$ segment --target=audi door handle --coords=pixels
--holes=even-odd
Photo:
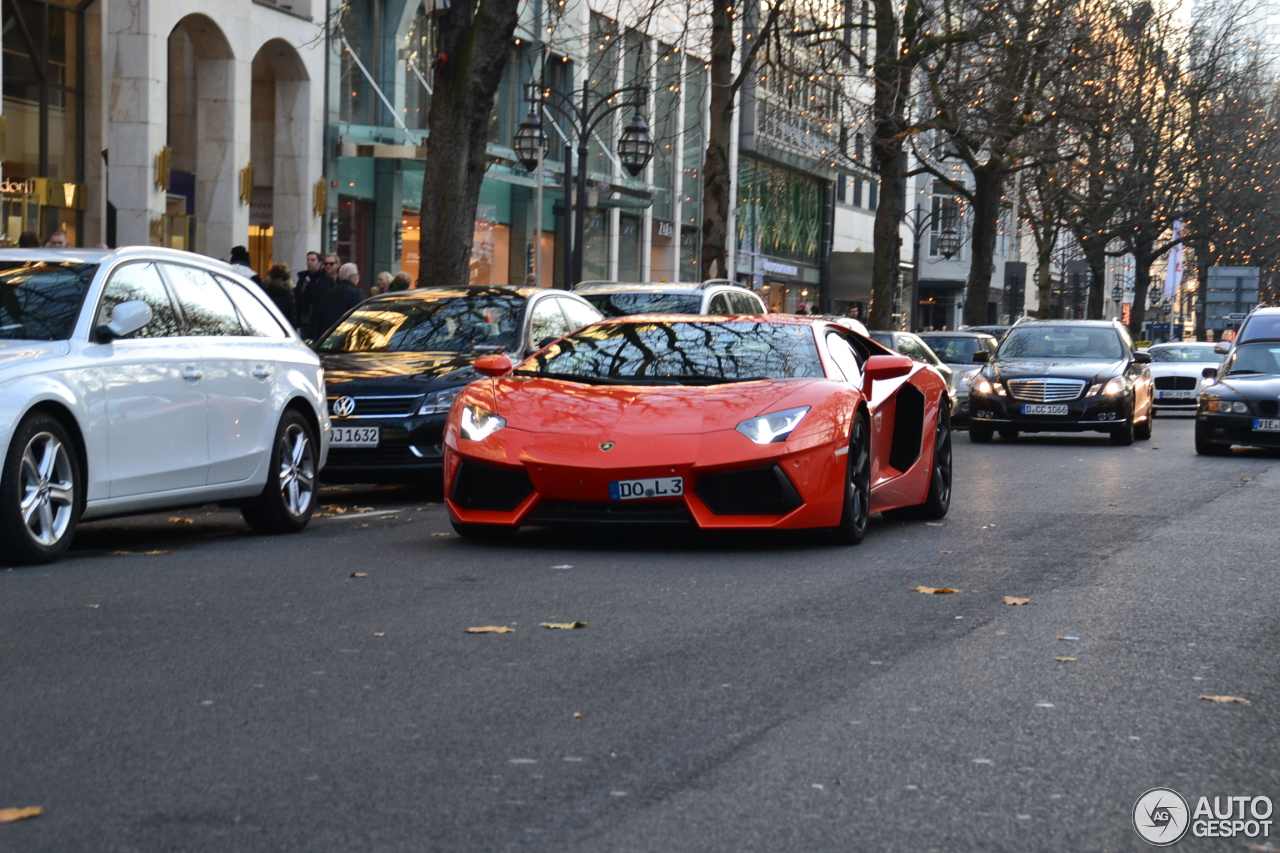
[[[267,367],[259,365],[252,370],[252,374],[255,378],[262,379],[266,379],[271,375],[272,371]]]
[[[195,367],[186,367],[182,369],[181,374],[184,379],[193,381],[197,381],[203,378],[203,372]]]

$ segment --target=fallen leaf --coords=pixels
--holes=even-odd
[[[1254,479],[1250,477],[1242,477],[1240,482],[1250,482]]]
[[[467,628],[466,632],[471,634],[494,633],[514,633],[515,629],[505,626],[481,626]]]
[[[168,520],[170,523],[187,524],[194,524],[193,519],[189,518],[179,517],[169,517]]]
[[[96,609],[100,608],[100,604],[87,604],[86,607],[92,609]]]
[[[924,586],[917,586],[908,589],[925,594],[949,594],[959,592],[959,590],[948,588],[932,588]]]
[[[544,627],[550,629],[574,629],[587,627],[585,622],[575,621],[568,623],[539,623],[541,627]]]
[[[39,816],[43,813],[43,808],[38,806],[23,808],[14,808],[0,809],[0,823],[7,823],[27,818]]]
[[[1076,636],[1058,636],[1056,639],[1063,641],[1078,642],[1080,638]]]
[[[955,552],[952,550],[941,550],[937,553],[942,554],[952,554]]]
[[[357,513],[366,513],[374,511],[374,507],[364,507],[356,506],[354,508]]]
[[[350,577],[355,578],[364,578],[368,576],[367,573],[359,572],[355,572],[350,575]]]
[[[1267,844],[1251,844],[1245,843],[1241,845],[1242,849],[1253,851],[1259,851],[1259,853],[1280,853],[1280,849]]]
[[[561,564],[557,565],[551,566],[552,569],[559,570],[568,570],[574,568],[573,564]]]
[[[1055,660],[1059,662],[1074,662],[1078,659],[1074,657],[1055,657]]]
[[[359,525],[359,528],[368,528],[368,523],[363,523]]]
[[[1019,598],[1011,596],[1004,596],[1003,600],[1005,604],[1013,606],[1022,605],[1030,604],[1030,599],[1026,598]]]
[[[436,532],[431,535],[437,537],[447,537],[453,535],[448,532]]]
[[[384,637],[386,633],[382,632],[375,632],[374,635],[376,637]]]
[[[395,515],[384,515],[379,517],[379,520],[394,520],[399,517]]]
[[[1234,696],[1204,695],[1199,695],[1197,698],[1223,704],[1239,703],[1240,704],[1251,705],[1250,700]]]
[[[168,555],[174,552],[170,550],[152,550],[143,552],[139,552],[124,550],[118,550],[107,553],[111,556],[149,556]]]
[[[584,717],[581,713],[580,713],[575,712],[572,717],[576,719]]]
[[[315,512],[312,517],[334,517],[334,513],[328,512]]]
[[[925,526],[945,526],[945,522],[925,522]]]
[[[169,550],[150,550],[143,553],[147,556],[169,555],[173,554],[173,551]]]

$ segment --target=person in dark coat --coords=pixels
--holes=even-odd
[[[262,285],[263,289],[291,324],[297,325],[295,292],[290,270],[286,264],[278,263],[271,266]]]
[[[317,336],[322,335],[338,322],[347,311],[364,301],[365,296],[359,285],[359,271],[354,263],[346,263],[339,268],[338,282],[320,297],[312,314],[312,322]]]
[[[304,340],[309,340],[325,329],[315,327],[312,318],[316,306],[321,296],[335,285],[335,278],[339,265],[338,255],[326,255],[322,263],[319,253],[309,252],[307,256],[307,270],[299,274],[297,287],[295,291],[299,333]]]
[[[236,272],[253,281],[261,287],[262,281],[260,277],[251,266],[252,261],[248,251],[245,246],[233,246],[230,252],[229,263]]]

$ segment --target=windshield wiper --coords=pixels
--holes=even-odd
[[[1246,369],[1233,369],[1228,371],[1227,375],[1244,374],[1262,374],[1264,371],[1244,368]]]
[[[512,370],[514,375],[561,380],[586,384],[617,385],[623,386],[630,385],[677,385],[682,383],[658,377],[615,377],[548,372],[529,370]]]

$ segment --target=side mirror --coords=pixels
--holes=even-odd
[[[913,368],[913,362],[910,358],[900,355],[876,355],[868,358],[864,368],[864,377],[868,382],[879,381],[900,377],[909,374]]]
[[[1202,377],[1206,379],[1216,379],[1218,374],[1218,368],[1214,367],[1205,367],[1202,371]]]
[[[153,318],[153,313],[149,304],[140,300],[135,300],[117,304],[112,312],[112,318],[110,322],[95,329],[95,341],[99,343],[109,343],[118,338],[125,337],[147,326]]]
[[[514,369],[510,358],[504,354],[491,354],[482,356],[475,361],[473,366],[476,371],[482,375],[492,377],[506,376]]]
[[[1148,352],[1135,352],[1133,357],[1136,364],[1148,364],[1152,363],[1152,355]]]
[[[990,353],[984,350],[980,350],[973,354],[973,361],[977,363],[985,363],[989,361]]]
[[[1217,354],[1224,355],[1228,353],[1230,348],[1230,344],[1225,342],[1220,342],[1215,344],[1213,351]]]

